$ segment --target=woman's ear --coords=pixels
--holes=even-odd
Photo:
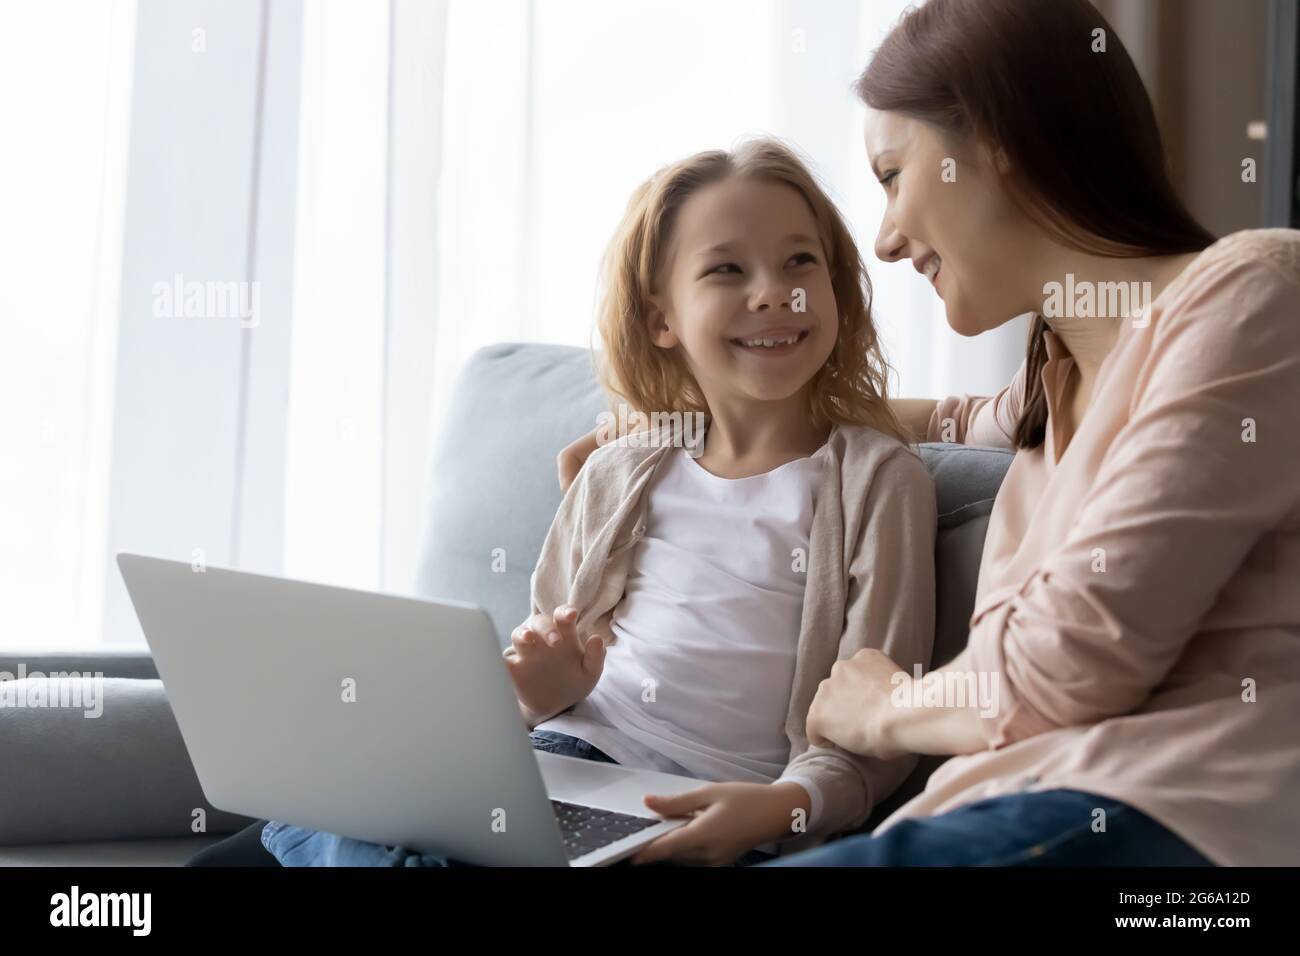
[[[979,163],[999,175],[1007,175],[1012,169],[1008,155],[1002,145],[988,137],[976,135],[970,137],[965,141],[972,146]]]
[[[647,329],[651,342],[659,348],[671,349],[677,346],[678,340],[675,334],[669,326],[665,311],[658,296],[651,295],[644,304],[645,320]]]

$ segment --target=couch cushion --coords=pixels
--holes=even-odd
[[[530,344],[504,344],[487,347],[472,355],[459,380],[432,457],[424,553],[417,578],[417,590],[424,596],[452,598],[473,603],[489,612],[504,648],[514,627],[523,621],[530,611],[530,581],[543,541],[562,497],[557,483],[556,456],[571,441],[596,427],[598,415],[609,407],[593,373],[590,352],[576,347]]]
[[[936,572],[936,619],[932,666],[944,665],[965,648],[989,518],[998,490],[1014,456],[1010,450],[943,443],[925,443],[919,450],[934,480],[939,514],[935,548]]]
[[[20,674],[29,676],[36,672],[45,675],[60,673],[100,674],[105,677],[151,679],[159,677],[150,652],[146,646],[134,648],[101,647],[59,650],[11,648],[0,651],[0,679],[14,679]]]
[[[250,819],[213,808],[204,797],[160,680],[103,678],[101,698],[86,692],[94,680],[66,681],[30,678],[5,682],[2,692],[24,702],[24,706],[0,706],[0,737],[4,750],[4,766],[22,771],[6,773],[0,791],[0,846],[139,838],[193,837],[194,810],[203,809],[206,834],[230,833],[251,823]],[[81,706],[30,706],[42,700],[34,694],[44,690],[44,700],[59,700],[60,685],[81,684]]]
[[[115,840],[81,843],[58,843],[18,846],[0,846],[0,866],[112,867],[117,866],[180,866],[200,850],[224,837],[219,834],[168,839]]]
[[[940,666],[952,660],[965,648],[982,557],[983,546],[994,499],[989,498],[966,505],[939,517],[936,541],[936,605],[935,638],[932,656],[932,666]]]
[[[972,503],[995,497],[1014,456],[1013,452],[1007,449],[972,446],[949,443],[922,443],[918,449],[935,482],[938,511],[940,515],[947,514]]]

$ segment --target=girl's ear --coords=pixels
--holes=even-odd
[[[678,339],[668,324],[665,312],[657,296],[651,295],[644,304],[646,326],[651,342],[658,347],[665,349],[672,349],[678,345]]]

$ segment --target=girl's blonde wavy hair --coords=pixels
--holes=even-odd
[[[870,312],[871,284],[860,254],[839,212],[801,159],[780,141],[764,137],[746,141],[731,151],[715,150],[698,153],[660,170],[636,190],[604,257],[597,327],[605,346],[604,362],[597,362],[600,378],[613,403],[621,400],[648,417],[658,412],[709,412],[705,397],[676,349],[664,350],[652,344],[647,326],[648,300],[663,262],[676,214],[685,201],[700,189],[736,175],[791,186],[800,192],[813,212],[826,256],[839,314],[837,341],[827,361],[813,378],[809,401],[812,423],[819,428],[834,424],[870,426],[908,445],[910,438],[887,403],[888,369]]]

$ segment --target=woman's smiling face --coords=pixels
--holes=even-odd
[[[650,339],[660,348],[680,348],[687,366],[709,401],[780,401],[798,394],[827,361],[838,335],[838,314],[829,269],[816,218],[800,191],[789,185],[733,175],[696,191],[678,209],[649,318]]]
[[[998,160],[971,141],[959,148],[934,125],[894,112],[868,110],[864,141],[873,171],[886,192],[887,204],[875,245],[876,256],[887,263],[909,258],[917,270],[928,277],[945,304],[949,325],[961,335],[972,336],[996,327],[1035,307],[1016,283],[1024,280],[1015,270],[1028,229],[1028,219],[1006,193]]]

